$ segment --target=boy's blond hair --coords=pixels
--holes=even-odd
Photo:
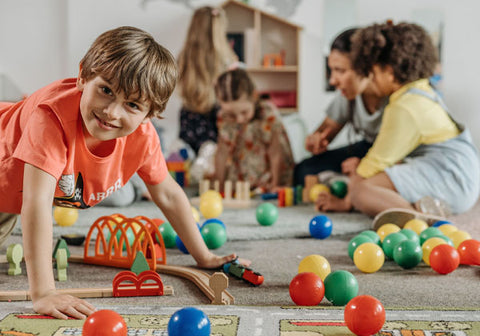
[[[148,101],[151,105],[147,117],[159,116],[164,111],[167,102],[175,87],[177,79],[177,69],[175,59],[169,51],[156,42],[152,36],[143,30],[134,27],[125,26],[107,31],[99,36],[91,46],[81,61],[80,77],[87,80],[100,76],[114,85],[113,89],[124,93],[126,97]]]
[[[183,49],[178,57],[180,94],[183,100],[183,105],[192,112],[205,113],[211,110],[215,104],[214,84],[218,75],[225,71],[228,66],[238,59],[229,44],[226,37],[227,18],[224,10],[220,8],[206,6],[197,9],[194,13],[192,17]]]

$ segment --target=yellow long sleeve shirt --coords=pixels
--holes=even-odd
[[[357,173],[364,178],[369,178],[383,171],[387,168],[401,161],[420,145],[439,143],[458,136],[460,131],[444,109],[439,104],[428,98],[418,94],[407,92],[410,88],[416,88],[430,93],[434,92],[427,79],[420,79],[403,86],[390,96],[389,103],[385,109],[379,133],[373,145],[367,154],[361,161],[357,169]]]

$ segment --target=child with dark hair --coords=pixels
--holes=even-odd
[[[437,62],[436,51],[428,34],[423,28],[415,24],[407,23],[392,24],[388,23],[372,25],[356,32],[352,39],[352,61],[354,69],[363,76],[372,76],[373,82],[381,94],[389,97],[389,102],[385,109],[380,131],[372,147],[364,158],[360,160],[355,171],[351,176],[348,195],[344,200],[348,207],[352,207],[372,216],[390,208],[404,209],[406,213],[414,210],[417,202],[417,209],[425,211],[422,207],[423,200],[439,200],[433,204],[447,206],[454,213],[461,213],[473,206],[478,197],[480,189],[480,172],[478,152],[473,143],[469,131],[452,118],[439,95],[429,83],[428,79],[433,73]],[[438,215],[442,215],[440,206]]]
[[[326,116],[319,127],[305,139],[305,148],[314,155],[295,165],[294,178],[295,185],[303,185],[305,176],[320,173],[326,171],[348,174],[351,168],[350,162],[354,162],[353,158],[362,158],[367,152],[373,143],[379,130],[383,109],[386,103],[386,99],[378,95],[369,79],[359,75],[352,69],[351,58],[351,38],[357,29],[353,28],[345,31],[338,35],[332,43],[328,60],[328,64],[331,71],[329,83],[337,89],[336,94],[326,111]],[[351,125],[353,129],[361,138],[345,146],[334,149],[326,149],[329,145],[346,125]],[[330,205],[325,203],[322,210],[329,210]]]
[[[169,51],[156,42],[149,33],[133,27],[120,27],[101,34],[94,42],[80,62],[79,77],[59,80],[39,90],[19,103],[0,103],[0,245],[9,235],[20,213],[26,265],[34,311],[64,319],[68,317],[84,318],[94,312],[94,307],[86,301],[56,291],[52,266],[52,204],[80,208],[87,208],[95,205],[123,186],[135,172],[143,179],[154,201],[172,225],[199,266],[205,268],[215,268],[236,258],[235,254],[221,257],[210,252],[203,240],[192,215],[190,203],[182,189],[169,174],[161,150],[159,138],[150,120],[154,117],[160,117],[176,84],[177,72],[175,60]]]
[[[288,138],[280,116],[274,105],[267,101],[258,99],[254,84],[245,70],[235,69],[224,73],[218,78],[215,88],[216,95],[220,105],[218,120],[219,133],[217,151],[215,157],[215,179],[219,180],[221,187],[226,180],[249,182],[252,188],[260,187],[272,192],[276,187],[291,186],[294,161]]]

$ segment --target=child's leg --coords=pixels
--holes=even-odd
[[[4,213],[0,213],[0,247],[4,242],[10,235],[12,231],[15,226],[17,219],[17,214]]]
[[[386,173],[382,172],[372,177],[349,186],[352,206],[356,209],[372,217],[385,210],[391,208],[400,208],[412,210],[414,209],[411,203],[404,199],[396,190],[392,182]]]

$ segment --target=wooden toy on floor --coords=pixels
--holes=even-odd
[[[67,250],[62,248],[56,251],[55,257],[56,263],[55,261],[55,266],[57,270],[57,277],[58,281],[67,281],[67,273],[68,261]]]
[[[20,265],[21,260],[22,262],[23,256],[23,247],[19,244],[11,244],[7,249],[7,258],[6,258],[9,264],[8,275],[18,275],[22,273],[22,271]]]

